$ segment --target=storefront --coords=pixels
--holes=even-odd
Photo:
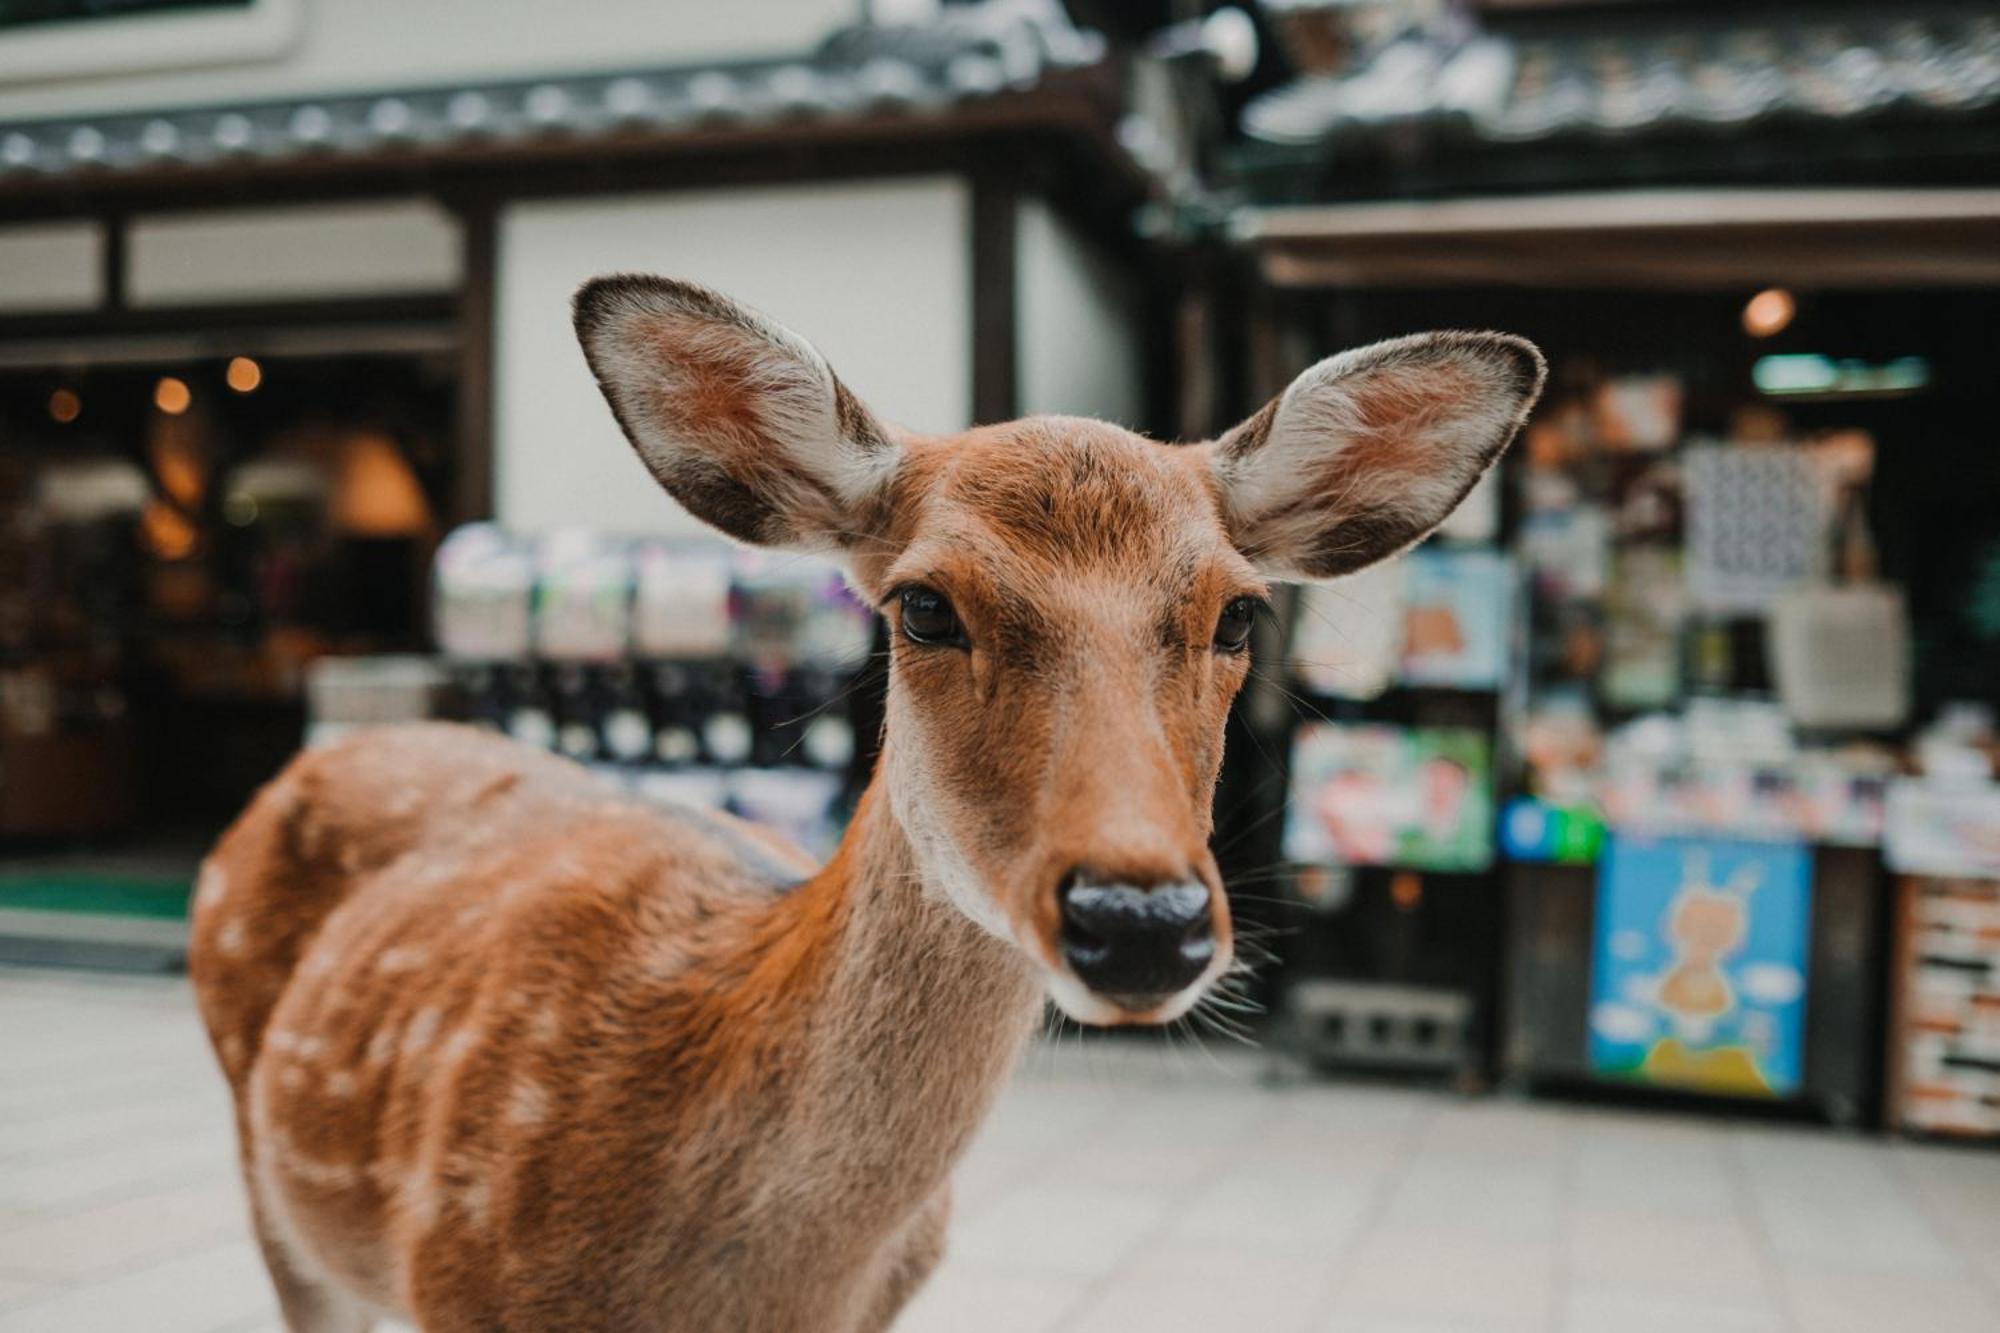
[[[1436,1066],[1552,1087],[1787,1102],[1831,1117],[1968,1133],[1992,1133],[1991,958],[1983,887],[1918,877],[1903,843],[1927,830],[1941,850],[1931,875],[1973,876],[1987,820],[2000,645],[1991,629],[2000,493],[1988,426],[1998,404],[1971,330],[1990,320],[2000,231],[1989,107],[2000,81],[1991,22],[1950,6],[1893,24],[1782,12],[1680,34],[1667,11],[1514,14],[1494,5],[1483,32],[1417,24],[1249,106],[1242,166],[1253,196],[1228,227],[1261,278],[1249,377],[1266,392],[1327,351],[1422,328],[1489,326],[1529,335],[1550,354],[1549,391],[1495,488],[1401,565],[1301,596],[1291,623],[1291,693],[1250,704],[1268,746],[1290,748],[1292,810],[1260,852],[1287,863],[1316,914],[1302,930],[1287,1002],[1298,1047],[1324,1063]],[[1329,22],[1325,6],[1295,6],[1295,41]],[[1758,80],[1730,78],[1731,62],[1759,61]]]

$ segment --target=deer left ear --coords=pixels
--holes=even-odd
[[[1276,400],[1207,448],[1233,541],[1261,570],[1278,577],[1322,579],[1350,573],[1414,545],[1445,519],[1506,449],[1538,397],[1547,371],[1541,353],[1527,340],[1499,333],[1430,333],[1383,342],[1328,358],[1303,372]]]
[[[598,278],[584,285],[574,297],[574,323],[588,363],[624,432],[658,482],[695,517],[740,540],[760,545],[838,553],[863,538],[875,506],[896,471],[900,451],[889,433],[845,387],[817,351],[798,335],[711,290],[669,278],[626,274]]]

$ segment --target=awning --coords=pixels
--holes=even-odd
[[[1283,287],[1494,285],[1605,288],[1723,288],[1777,284],[1799,287],[1956,287],[2000,285],[2000,189],[1883,189],[1657,190],[1245,208],[1231,218],[1232,236],[1254,249],[1268,282]]]

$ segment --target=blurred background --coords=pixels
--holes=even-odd
[[[569,755],[645,795],[730,807],[826,851],[867,775],[880,719],[879,627],[826,566],[729,548],[662,497],[616,431],[572,341],[566,299],[588,275],[640,268],[707,282],[799,329],[884,416],[929,432],[1044,411],[1099,415],[1171,440],[1217,434],[1332,351],[1430,327],[1522,332],[1550,354],[1550,388],[1518,447],[1433,541],[1383,568],[1285,596],[1232,722],[1216,843],[1259,963],[1252,1008],[1213,1029],[1038,1051],[960,1191],[969,1237],[913,1318],[932,1328],[2000,1328],[2000,458],[1993,330],[2000,273],[2000,16],[1989,3],[1818,0],[758,0],[0,0],[0,1328],[254,1328],[274,1319],[239,1232],[221,1103],[179,979],[194,866],[225,823],[298,747],[384,720],[461,717]]]

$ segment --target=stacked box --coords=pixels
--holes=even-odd
[[[1902,884],[1898,1006],[1891,1053],[1893,1116],[1899,1127],[1930,1133],[2000,1138],[2000,881],[1909,877]]]

